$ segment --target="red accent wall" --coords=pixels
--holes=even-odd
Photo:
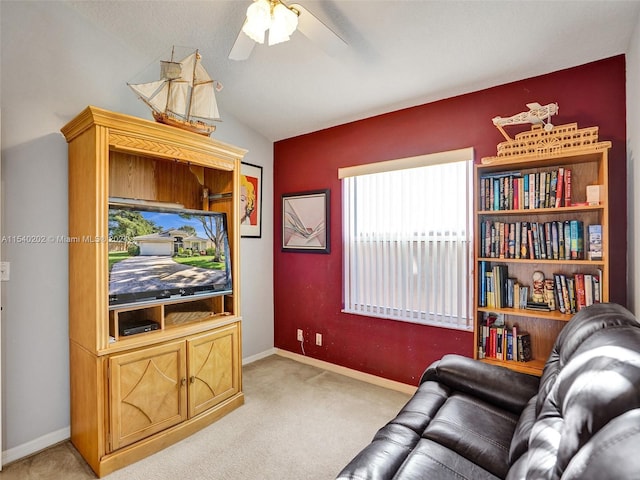
[[[559,114],[551,119],[555,125],[577,122],[579,127],[599,126],[599,139],[613,141],[610,156],[610,193],[611,300],[626,306],[626,152],[625,57],[621,55],[584,65],[500,86],[394,112],[276,142],[274,146],[274,269],[275,347],[302,354],[300,343],[296,339],[296,329],[303,328],[305,337],[304,350],[308,356],[394,380],[415,385],[426,366],[446,353],[457,353],[472,357],[473,345],[472,333],[342,313],[342,250],[341,185],[336,173],[339,167],[350,166],[474,146],[477,161],[496,154],[496,145],[504,139],[490,121],[495,115],[507,116],[526,109],[525,104],[536,101],[542,104],[558,102]],[[330,230],[331,254],[290,253],[280,251],[282,230],[281,194],[326,188],[331,190]],[[315,332],[323,334],[323,346],[315,346]],[[510,135],[528,129],[513,127]]]

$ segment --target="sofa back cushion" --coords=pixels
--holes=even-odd
[[[536,408],[537,396],[534,395],[523,410],[519,418],[511,441],[509,453],[509,464],[513,465],[528,449],[529,438],[536,419]]]
[[[637,479],[640,471],[640,458],[637,447],[640,442],[640,409],[633,409],[611,421],[592,438],[588,444],[591,448],[582,448],[569,464],[562,477],[563,480],[612,480]]]
[[[611,303],[600,303],[580,310],[563,329],[557,338],[545,366],[540,382],[536,407],[536,412],[539,416],[541,410],[556,382],[558,374],[575,354],[585,340],[589,338],[594,332],[612,327],[627,325],[640,328],[640,322],[627,310],[619,305]]]
[[[599,478],[589,461],[610,444],[612,438],[617,440],[639,434],[639,425],[615,420],[633,409],[640,409],[640,324],[632,317],[616,308],[603,307],[593,310],[593,316],[578,314],[563,331],[557,342],[557,357],[552,372],[545,371],[546,381],[552,380],[547,394],[538,396],[538,414],[531,430],[526,472],[526,479],[564,479],[566,471],[573,478]],[[640,461],[633,459],[636,468]],[[618,478],[634,478],[623,475]]]

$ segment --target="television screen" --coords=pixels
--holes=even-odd
[[[182,296],[228,294],[232,292],[232,280],[226,214],[217,212],[180,209],[168,209],[144,206],[131,206],[111,205],[108,213],[109,243],[109,306],[122,305],[161,299],[169,299]]]

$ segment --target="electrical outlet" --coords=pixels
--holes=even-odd
[[[304,340],[303,331],[302,329],[297,329],[297,340],[301,342]]]
[[[322,334],[320,333],[316,333],[316,345],[318,346],[322,346]]]

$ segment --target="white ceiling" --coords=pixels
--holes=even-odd
[[[290,41],[276,46],[256,45],[249,59],[240,63],[226,58],[245,19],[245,10],[252,0],[116,1],[69,1],[81,14],[153,63],[174,45],[198,48],[202,54],[205,68],[226,87],[217,96],[220,109],[274,141],[360,119],[590,62],[629,51],[633,30],[640,18],[640,1],[532,1],[332,0],[297,0],[345,40],[349,47],[336,56],[329,56],[299,32],[294,33]]]

